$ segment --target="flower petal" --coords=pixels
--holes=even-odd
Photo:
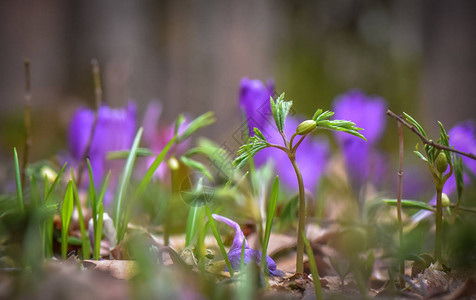
[[[244,263],[247,264],[253,261],[260,265],[261,257],[261,252],[250,248],[248,242],[247,242],[239,224],[232,220],[222,216],[213,213],[212,217],[216,220],[226,224],[231,227],[235,229],[235,236],[231,247],[228,253],[228,257],[230,261],[232,268],[235,270],[239,269],[241,261],[241,256],[243,241],[245,242],[244,259]],[[269,273],[274,276],[280,276],[284,273],[276,268],[276,263],[267,255],[267,261]]]

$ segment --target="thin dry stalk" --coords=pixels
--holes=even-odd
[[[88,157],[92,142],[95,132],[97,124],[98,114],[99,109],[102,101],[102,90],[100,76],[100,68],[97,60],[93,59],[91,62],[92,66],[92,70],[95,90],[95,111],[93,123],[91,129],[90,135],[83,154],[78,168],[77,183],[78,188],[81,185],[83,172],[86,165],[86,158]]]
[[[25,140],[23,157],[21,171],[21,185],[25,187],[26,173],[26,166],[28,162],[30,148],[32,143],[31,138],[31,83],[30,66],[30,62],[28,58],[24,60],[25,84],[25,101],[24,114],[25,136]]]

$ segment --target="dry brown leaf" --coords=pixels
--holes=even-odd
[[[103,260],[99,261],[93,260],[86,260],[82,262],[85,268],[92,269],[106,272],[118,279],[123,279],[127,280],[133,278],[137,273],[137,264],[135,261],[125,260]]]

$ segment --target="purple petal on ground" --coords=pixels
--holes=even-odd
[[[228,253],[228,257],[230,261],[231,265],[233,269],[239,269],[241,261],[241,256],[243,241],[245,241],[244,259],[244,263],[247,264],[250,262],[254,261],[258,264],[260,264],[261,258],[261,252],[250,248],[248,242],[247,242],[239,224],[225,217],[213,213],[212,217],[216,220],[226,224],[231,227],[235,230],[235,236],[231,247]],[[281,271],[276,269],[276,263],[267,255],[267,261],[269,273],[274,276],[280,276],[284,273]]]
[[[254,135],[253,130],[254,127],[261,129],[271,120],[270,96],[272,96],[274,92],[274,85],[272,81],[268,81],[266,86],[259,80],[252,80],[245,77],[241,81],[240,85],[239,104],[242,111],[243,111],[247,121],[250,136]]]
[[[221,222],[231,227],[235,230],[235,237],[234,237],[232,245],[230,249],[230,252],[238,249],[241,252],[243,241],[245,241],[245,249],[249,249],[250,248],[248,242],[247,242],[239,224],[232,220],[220,215],[214,214],[211,216],[216,220]]]
[[[256,262],[257,264],[261,264],[261,252],[253,249],[244,249],[244,261],[245,265],[251,262]],[[235,271],[240,268],[241,258],[241,248],[234,251],[229,250],[228,256],[232,267]],[[273,259],[267,256],[267,264],[269,273],[273,276],[282,276],[284,273],[280,270],[278,270],[276,264]]]

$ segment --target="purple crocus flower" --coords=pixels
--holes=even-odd
[[[476,153],[476,127],[473,121],[468,120],[457,124],[448,133],[450,138],[449,143],[456,149],[469,153]],[[465,156],[462,156],[463,165],[466,167],[463,178],[465,186],[471,183],[471,179],[466,170],[476,175],[476,161]],[[456,191],[456,181],[454,173],[453,173],[446,182],[443,188],[443,193],[450,195]],[[417,222],[431,215],[433,213],[429,211],[420,211],[412,217],[413,221]],[[434,205],[436,204],[436,194],[429,202],[429,204]]]
[[[261,251],[251,249],[238,223],[235,222],[225,217],[213,213],[212,217],[216,220],[226,224],[231,227],[235,230],[235,236],[231,247],[229,250],[228,255],[232,268],[235,270],[239,269],[241,261],[241,256],[243,240],[245,244],[244,255],[245,265],[252,261],[257,262],[255,263],[260,264],[261,260]],[[273,259],[266,255],[268,269],[270,275],[275,276],[282,276],[284,273],[280,270],[277,269],[276,264]]]
[[[146,112],[143,120],[144,136],[143,140],[147,147],[153,151],[157,156],[167,144],[174,136],[175,124],[168,125],[160,124],[159,122],[162,111],[162,104],[157,101],[153,101],[148,104]],[[184,153],[189,146],[189,141],[185,140],[176,147],[176,144],[172,147],[169,153],[179,154]],[[155,178],[165,179],[167,172],[167,163],[161,163],[154,175]],[[148,169],[155,159],[157,157],[153,156],[144,159],[142,168],[139,168],[142,174],[146,173],[144,169]],[[187,120],[179,128],[178,133],[180,134],[185,130],[189,123]]]
[[[241,82],[240,99],[239,98],[240,105],[248,123],[248,127],[250,135],[254,135],[253,128],[255,127],[261,130],[269,142],[284,146],[284,142],[277,129],[271,113],[270,100],[274,88],[270,80],[266,86],[260,81],[243,78]],[[311,136],[307,136],[304,140],[296,152],[296,160],[302,174],[304,185],[306,189],[313,192],[316,188],[322,173],[325,169],[328,153],[328,145],[326,141]],[[271,160],[274,164],[276,172],[280,177],[281,181],[290,189],[298,189],[298,184],[293,166],[285,153],[279,149],[271,148],[267,148],[260,151],[255,157],[255,161],[258,166],[262,165]],[[299,119],[289,115],[286,120],[284,131],[288,139],[294,134],[296,127],[300,124]],[[297,142],[299,137],[294,141]]]
[[[272,116],[270,104],[270,96],[272,96],[274,92],[274,84],[272,80],[268,80],[266,86],[259,80],[253,80],[245,77],[241,81],[240,86],[239,105],[246,118],[249,130],[249,136],[254,135],[253,130],[254,127],[260,128],[272,119]]]
[[[384,157],[374,148],[384,132],[386,122],[385,113],[386,107],[386,103],[383,98],[375,96],[369,96],[358,90],[352,90],[344,94],[337,96],[334,102],[335,119],[349,120],[357,124],[358,127],[364,128],[364,132],[367,142],[351,135],[341,132],[336,132],[337,140],[342,149],[347,168],[348,173],[355,189],[360,188],[367,180],[372,179],[376,182],[385,174],[384,161]]]
[[[98,113],[96,126],[89,150],[88,156],[90,160],[95,184],[98,185],[109,170],[113,171],[111,184],[114,183],[114,177],[118,177],[122,169],[124,161],[111,161],[106,159],[107,153],[111,151],[117,151],[130,149],[136,132],[136,107],[133,102],[129,102],[126,107],[114,109],[104,105],[99,108]],[[94,120],[94,111],[86,108],[80,108],[74,114],[70,123],[68,131],[68,139],[69,149],[74,160],[73,164],[78,164],[83,157],[89,140]]]

